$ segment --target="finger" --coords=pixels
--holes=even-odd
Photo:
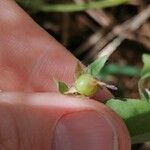
[[[32,149],[41,150],[39,149],[48,150],[46,149],[55,150],[92,150],[130,150],[130,141],[128,133],[126,128],[122,120],[113,112],[109,109],[103,105],[95,101],[85,100],[77,99],[79,98],[68,97],[56,94],[33,94],[9,93],[4,93],[0,95],[0,120],[1,122],[0,127],[1,143],[3,143],[3,146],[7,145],[7,149],[14,147],[15,150],[20,148],[29,149],[32,147]]]
[[[25,12],[20,9],[16,4],[11,1],[6,0],[1,2],[1,17],[3,21],[0,25],[3,30],[3,35],[1,36],[2,46],[1,54],[2,58],[1,62],[2,62],[0,83],[4,90],[16,90],[39,91],[52,91],[56,90],[54,85],[53,78],[58,78],[56,79],[62,80],[67,83],[72,83],[73,81],[74,73],[77,60],[70,54],[66,50],[36,24],[32,19],[27,16]],[[112,97],[112,96],[106,89],[105,92],[101,91],[98,98],[102,99],[106,99]],[[20,22],[22,26],[20,29]]]
[[[73,81],[73,75],[77,59],[70,54],[64,47],[57,42],[47,33],[42,29],[13,1],[9,0],[5,0],[0,2],[0,29],[2,34],[0,36],[0,55],[1,60],[0,60],[2,68],[5,72],[11,72],[11,75],[7,74],[9,76],[9,80],[8,87],[11,82],[14,84],[13,80],[16,80],[16,88],[21,89],[27,86],[32,89],[30,90],[37,91],[48,91],[54,89],[52,79],[54,77],[69,83]]]
[[[68,51],[35,23],[15,2],[10,0],[4,0],[0,2],[0,29],[2,34],[0,34],[0,72],[1,70],[0,79],[0,86],[1,90],[8,91],[37,91],[41,92],[56,91],[56,88],[54,84],[53,79],[54,78],[61,80],[69,84],[73,83],[75,68],[77,63],[77,59],[71,55]],[[103,89],[97,97],[107,99],[113,96],[107,90],[103,91]]]

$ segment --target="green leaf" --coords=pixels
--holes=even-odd
[[[68,86],[63,82],[55,80],[56,86],[59,92],[63,94],[69,90]]]
[[[115,111],[124,121],[129,131],[131,138],[133,144],[138,143],[142,143],[150,140],[150,103],[146,101],[142,100],[130,99],[125,100],[127,101],[116,100],[118,99],[112,99],[107,102],[106,105]]]
[[[147,100],[150,101],[150,55],[146,54],[144,54],[142,58],[143,58],[143,61],[144,65],[142,70],[141,77],[138,84],[139,88],[139,92],[142,98]]]
[[[98,76],[101,70],[104,66],[107,60],[108,60],[108,56],[106,55],[104,56],[103,56],[97,59],[87,67],[87,73],[88,73],[95,77],[99,77]]]
[[[142,76],[143,76],[148,73],[150,73],[150,54],[143,54],[142,58],[144,65],[142,71]]]
[[[150,101],[150,91],[149,87],[150,83],[150,73],[145,74],[142,78],[141,76],[141,79],[139,81],[138,85],[139,87],[139,92],[141,96],[141,98],[146,99],[144,100]]]
[[[104,67],[101,71],[100,75],[106,76],[109,75],[124,75],[139,78],[141,74],[141,69],[137,67],[128,65],[121,65],[112,63],[110,64],[109,64],[105,66]]]
[[[91,9],[97,9],[111,7],[123,4],[128,2],[128,0],[101,0],[97,1],[90,1],[86,3],[76,4],[72,3],[58,4],[52,4],[41,6],[40,10],[44,12],[74,12],[83,11]]]

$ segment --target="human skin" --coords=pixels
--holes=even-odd
[[[60,44],[40,27],[12,0],[1,0],[0,3],[0,90],[2,90],[0,94],[0,150],[42,150],[106,150],[130,150],[130,138],[126,127],[122,120],[111,110],[101,103],[94,100],[84,99],[62,95],[57,92],[53,82],[53,77],[70,84],[74,81],[73,77],[76,65],[78,60],[71,54]],[[97,97],[100,102],[113,96],[105,89],[98,92]]]

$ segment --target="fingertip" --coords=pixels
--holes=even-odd
[[[73,150],[84,149],[88,150],[88,148],[95,150],[103,149],[104,150],[110,150],[114,148],[114,150],[130,150],[130,141],[129,134],[125,125],[123,121],[116,114],[116,113],[111,110],[103,104],[96,101],[87,99],[83,99],[72,96],[66,96],[54,93],[38,93],[34,94],[16,93],[10,92],[12,93],[0,93],[0,106],[2,103],[6,103],[15,110],[15,111],[20,117],[20,118],[26,122],[33,122],[37,129],[46,128],[47,130],[43,133],[49,137],[53,137],[50,143],[54,145],[55,150],[64,150],[60,148],[64,148],[66,150]],[[25,128],[31,128],[29,124]],[[40,140],[45,143],[43,139]],[[51,142],[54,140],[56,142]],[[25,130],[22,131],[25,132]]]

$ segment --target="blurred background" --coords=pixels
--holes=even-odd
[[[97,58],[101,53],[113,52],[107,64],[100,75],[103,80],[115,85],[120,89],[116,91],[112,91],[114,95],[118,98],[122,98],[126,97],[131,98],[139,98],[138,87],[138,80],[140,76],[140,72],[142,67],[142,57],[141,57],[143,53],[150,53],[150,0],[16,0],[35,21],[52,35],[61,43],[82,62],[87,65]],[[135,150],[150,150],[150,143],[134,145],[132,149]]]

